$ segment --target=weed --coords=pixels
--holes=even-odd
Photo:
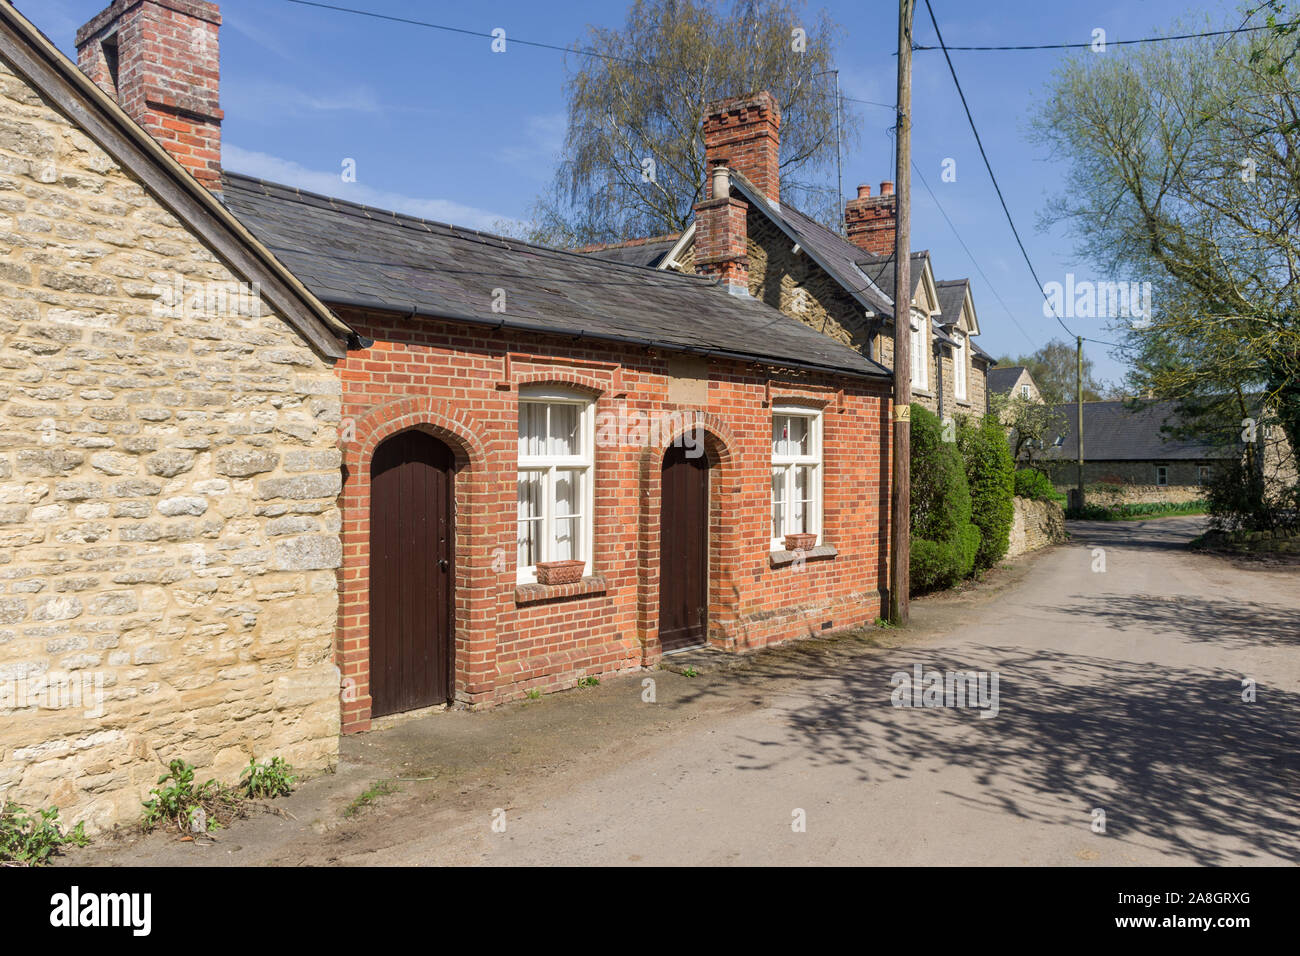
[[[378,798],[397,792],[398,788],[391,780],[379,780],[372,783],[370,787],[351,802],[343,811],[343,816],[350,818],[358,815],[361,811],[374,803]]]
[[[161,825],[171,823],[183,834],[201,830],[211,831],[224,827],[247,812],[235,790],[211,779],[200,785],[195,785],[194,766],[178,758],[169,763],[169,772],[158,779],[159,788],[150,790],[153,798],[143,802],[144,812],[141,826],[147,832]]]
[[[542,696],[540,689],[534,688],[527,691],[526,694],[527,699],[532,700],[540,700]]]
[[[246,797],[271,799],[279,796],[287,796],[292,793],[297,777],[292,774],[292,766],[279,757],[274,757],[268,762],[259,766],[253,758],[240,781],[240,787]]]
[[[79,823],[66,832],[58,825],[58,807],[38,810],[34,815],[16,803],[6,802],[0,810],[0,866],[41,866],[65,845],[85,846],[89,841],[84,832],[84,823]]]
[[[591,687],[598,686],[600,682],[598,677],[592,676],[589,676],[579,679],[577,683],[579,687]]]
[[[690,678],[698,677],[698,672],[693,666],[686,666],[681,672],[683,676]]]
[[[882,617],[877,617],[874,622],[874,627],[885,629],[891,629],[895,626],[889,621]]]

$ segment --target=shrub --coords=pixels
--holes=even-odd
[[[979,530],[971,521],[971,498],[963,459],[955,443],[943,441],[943,426],[938,418],[920,405],[913,404],[911,410],[911,559],[909,565],[913,592],[953,586],[973,570],[981,538]]]
[[[1008,550],[1010,532],[1014,518],[1015,468],[1003,427],[994,416],[986,416],[978,424],[965,417],[958,420],[957,443],[964,461],[972,509],[971,521],[979,530],[979,539],[974,566],[977,571],[987,570],[999,562]]]
[[[1300,485],[1289,487],[1282,481],[1268,479],[1257,469],[1252,469],[1244,460],[1226,462],[1216,468],[1206,489],[1206,502],[1212,530],[1228,532],[1249,532],[1283,530],[1300,526]]]
[[[0,810],[0,865],[37,866],[44,864],[65,845],[85,846],[89,842],[84,832],[84,823],[79,823],[70,831],[65,832],[58,823],[58,808],[39,809],[34,815],[15,803],[5,802]]]
[[[1050,479],[1045,473],[1033,468],[1028,468],[1014,472],[1014,495],[1018,497],[1040,501],[1055,501],[1061,504],[1067,500],[1066,496],[1057,492]]]

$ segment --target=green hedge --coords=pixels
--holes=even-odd
[[[1042,472],[1032,467],[1014,472],[1014,490],[1015,496],[1040,501],[1055,501],[1062,504],[1067,500],[1066,496],[1057,492],[1049,478]]]
[[[986,570],[997,564],[1007,553],[1011,528],[1014,519],[1015,467],[1004,428],[995,416],[987,415],[976,424],[964,416],[958,420],[956,435],[958,448],[964,460],[972,508],[972,521],[979,531],[979,542],[974,566],[976,571]]]
[[[981,541],[980,531],[972,522],[972,503],[963,458],[955,443],[943,441],[943,425],[937,417],[922,406],[913,403],[911,410],[911,547],[910,569],[912,592],[918,592],[953,586],[973,571]]]

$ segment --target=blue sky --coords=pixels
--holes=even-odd
[[[222,50],[225,165],[229,168],[345,198],[478,228],[525,216],[533,199],[551,177],[564,134],[564,54],[510,43],[504,55],[491,52],[488,40],[299,6],[282,0],[224,0]],[[914,247],[930,249],[939,278],[972,277],[984,348],[995,355],[1028,351],[1064,334],[1054,320],[1043,316],[1041,297],[1021,258],[985,172],[940,52],[915,53],[913,150],[916,161],[1002,301],[978,273],[919,181],[914,194]],[[1138,279],[1134,276],[1099,276],[1074,258],[1068,236],[1036,230],[1038,217],[1056,193],[1062,169],[1024,137],[1028,116],[1062,52],[954,53],[954,61],[995,171],[1043,281]],[[1127,0],[1088,3],[1083,0],[931,0],[948,45],[1087,42],[1098,27],[1112,40],[1166,33],[1176,24],[1237,26],[1241,7],[1226,0]],[[583,37],[586,25],[618,26],[628,6],[618,0],[481,0],[475,4],[393,0],[337,0],[342,5],[484,32],[500,27],[512,36],[563,45]],[[838,53],[842,90],[849,97],[893,103],[897,8],[896,0],[814,0],[808,7],[825,6],[848,34]],[[856,184],[892,179],[891,110],[856,104],[865,122],[862,140],[844,156],[845,193],[853,196]],[[105,6],[108,0],[17,0],[16,6],[72,56],[75,28]],[[1124,368],[1099,346],[1088,346],[1102,378],[1119,378]],[[1106,338],[1104,319],[1072,319],[1069,325],[1082,334]],[[923,4],[915,27],[919,43],[935,42]],[[339,173],[348,158],[356,162],[356,183],[344,183]],[[945,159],[956,160],[956,181],[940,179]]]

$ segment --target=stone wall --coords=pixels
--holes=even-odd
[[[1203,499],[1205,491],[1200,483],[1200,467],[1214,469],[1215,461],[1170,460],[1166,461],[1084,461],[1085,492],[1090,503],[1102,505],[1148,503],[1182,503]],[[1077,465],[1072,462],[1043,462],[1058,492],[1067,493],[1077,486]],[[1165,466],[1168,484],[1162,486],[1155,483],[1157,466]]]
[[[90,830],[138,819],[141,802],[171,759],[191,761],[201,776],[233,782],[250,759],[280,755],[305,772],[328,767],[337,757],[340,680],[334,659],[340,541],[339,382],[332,369],[136,181],[0,61],[0,648],[0,798],[29,806],[59,805],[65,819],[86,821]]]
[[[1062,542],[1066,540],[1063,508],[1059,504],[1018,497],[1014,498],[1014,515],[1007,557],[1013,557]]]

